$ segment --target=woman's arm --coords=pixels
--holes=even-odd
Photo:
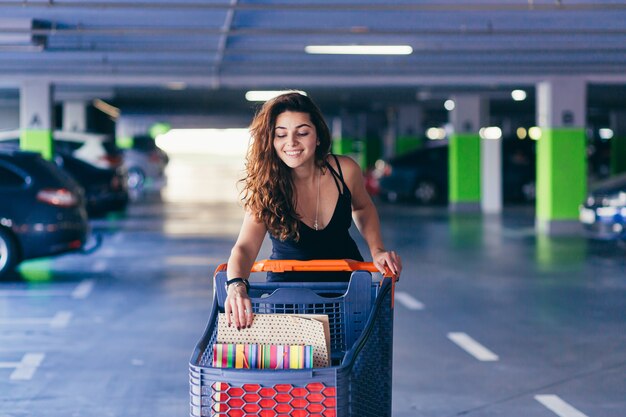
[[[259,222],[248,212],[246,212],[239,235],[236,242],[231,251],[227,266],[227,275],[228,279],[239,278],[248,279],[253,265],[258,254],[267,230],[264,224]],[[253,318],[252,306],[245,286],[230,285],[228,289],[225,304],[225,311],[228,324],[230,327],[232,314],[232,322],[238,329],[251,326]]]
[[[364,184],[363,177],[360,167],[351,158],[345,157],[339,157],[339,161],[344,175],[344,179],[349,188],[352,195],[352,214],[355,224],[367,243],[371,254],[372,259],[377,268],[383,273],[386,266],[395,274],[399,275],[402,269],[402,265],[400,257],[393,251],[387,251],[382,241],[379,217],[376,208],[367,192]]]

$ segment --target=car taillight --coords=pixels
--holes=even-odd
[[[122,157],[118,155],[107,155],[100,157],[100,161],[101,160],[105,162],[112,168],[116,168],[122,165],[123,161]]]
[[[154,151],[150,153],[149,158],[150,161],[153,162],[157,163],[161,162],[161,156],[158,151]]]
[[[110,183],[111,187],[113,190],[117,190],[121,188],[122,183],[119,177],[116,175],[117,176],[113,176]]]
[[[63,188],[57,189],[46,188],[39,191],[36,196],[37,200],[41,202],[55,206],[64,207],[72,207],[77,205],[79,201],[78,197],[72,192],[68,190]]]

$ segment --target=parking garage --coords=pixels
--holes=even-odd
[[[385,246],[398,252],[405,266],[394,293],[390,416],[623,417],[626,413],[626,231],[626,191],[623,179],[626,172],[626,3],[615,1],[416,2],[160,1],[148,2],[0,1],[0,149],[4,152],[29,151],[70,169],[64,155],[121,175],[105,180],[122,186],[125,196],[94,202],[102,193],[82,182],[89,174],[74,174],[86,199],[85,235],[52,255],[43,252],[44,240],[35,243],[39,255],[29,258],[14,232],[18,214],[33,214],[42,200],[68,196],[47,192],[18,209],[17,194],[0,194],[0,266],[0,417],[36,416],[351,415],[342,404],[357,393],[336,391],[337,406],[291,403],[288,411],[275,396],[252,411],[221,411],[215,385],[203,386],[200,405],[190,390],[190,360],[212,314],[214,269],[227,261],[243,220],[238,181],[244,175],[250,121],[269,95],[298,90],[318,103],[331,130],[333,153],[352,157],[362,169],[364,180],[379,213]],[[15,175],[27,170],[0,159],[0,193],[15,190]],[[359,383],[374,387],[371,401],[383,401],[385,381],[372,377]],[[351,231],[363,255],[370,253],[355,227]],[[271,241],[263,241],[258,260],[271,256]],[[34,221],[33,231],[52,229]],[[37,177],[24,174],[24,188]],[[262,376],[254,383],[267,389]]]

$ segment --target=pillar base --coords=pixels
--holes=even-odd
[[[554,220],[536,219],[535,224],[535,228],[538,234],[554,236],[571,236],[582,235],[583,230],[579,220]]]
[[[448,206],[448,211],[452,213],[481,213],[482,209],[481,208],[481,202],[450,202]]]

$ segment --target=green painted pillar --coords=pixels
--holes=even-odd
[[[332,145],[332,153],[339,155],[348,155],[353,153],[354,143],[354,139],[350,138],[344,138],[340,137],[338,138],[333,138]]]
[[[478,133],[474,134],[461,134],[453,133],[449,139],[449,200],[451,207],[457,208],[463,211],[467,210],[474,211],[479,208],[481,194],[480,183],[480,137]]]
[[[122,136],[117,136],[115,139],[117,147],[121,149],[129,149],[133,147],[134,141],[133,137],[128,135],[120,135]]]
[[[24,150],[32,151],[41,153],[44,158],[51,159],[53,155],[54,151],[52,132],[53,130],[53,114],[52,87],[50,83],[43,81],[26,81],[22,83],[20,90],[20,148]]]
[[[421,148],[423,144],[423,138],[416,136],[398,136],[396,139],[396,145],[395,150],[397,155],[401,155]]]
[[[537,218],[549,221],[564,221],[573,220],[577,221],[579,213],[579,206],[584,199],[586,192],[586,136],[583,128],[560,128],[558,129],[542,129],[542,134],[537,144],[537,203],[536,210]]]
[[[398,106],[395,115],[396,130],[397,134],[394,151],[398,155],[404,154],[413,150],[421,148],[423,144],[424,120],[424,111],[422,105],[416,104],[406,105]]]
[[[578,220],[580,204],[584,201],[586,193],[587,177],[586,154],[586,84],[582,78],[572,77],[560,77],[539,83],[537,87],[537,112],[538,124],[542,132],[537,144],[536,205],[536,228],[539,234],[564,235],[578,234],[582,231]]]
[[[481,212],[481,157],[480,153],[481,147],[479,129],[487,125],[489,109],[488,101],[478,95],[458,95],[453,97],[455,108],[450,112],[450,117],[453,127],[453,132],[449,137],[449,153],[448,157],[449,167],[449,209],[453,212]]]
[[[611,143],[611,174],[615,175],[626,172],[626,112],[622,111],[618,112],[616,111],[611,113],[610,117],[611,121],[611,127],[614,133],[614,137],[610,139]]]

